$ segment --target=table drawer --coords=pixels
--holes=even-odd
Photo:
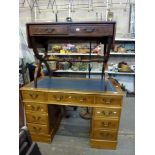
[[[52,139],[51,138],[51,134],[42,134],[30,133],[31,135],[32,140],[35,141],[40,142],[51,143]]]
[[[117,141],[102,140],[96,139],[91,139],[90,141],[91,147],[101,149],[111,149],[115,150],[117,145]]]
[[[119,122],[116,118],[115,120],[109,119],[99,119],[101,120],[97,119],[93,119],[92,122],[93,120],[93,128],[96,129],[118,129],[119,123]]]
[[[68,34],[68,27],[65,25],[31,25],[29,29],[30,33],[30,35],[64,35]]]
[[[47,96],[44,92],[32,91],[22,91],[22,94],[23,100],[34,101],[46,101],[47,100]]]
[[[120,117],[121,109],[122,108],[94,108],[94,116],[96,117],[100,117],[115,118],[119,118]]]
[[[28,128],[30,132],[30,133],[41,134],[48,134],[49,133],[49,129],[47,125],[39,125],[35,124],[27,123]]]
[[[94,24],[96,25],[92,24],[86,25],[82,24],[84,25],[75,25],[70,27],[70,33],[71,35],[82,36],[90,36],[94,37],[99,36],[106,36],[113,35],[113,25],[105,24],[98,25]]]
[[[92,134],[93,137],[91,138],[97,139],[106,140],[110,140],[114,141],[117,140],[117,132],[116,131],[112,131],[100,130],[94,130]]]
[[[122,104],[122,98],[120,97],[106,96],[98,96],[96,97],[95,98],[95,103],[98,104],[102,104],[110,106],[110,105],[113,106],[121,106]]]
[[[85,95],[68,94],[61,94],[49,93],[48,96],[48,101],[57,102],[55,103],[59,102],[66,103],[71,103],[78,104],[80,103],[85,104],[94,103],[94,98],[93,96]]]
[[[29,113],[31,112],[26,112],[26,121],[29,123],[43,124],[47,125],[48,123],[48,114],[32,113],[34,112]]]
[[[35,103],[31,102],[33,103],[29,102],[30,103],[26,102],[25,105],[25,110],[28,111],[38,112],[47,113],[48,111],[48,105],[44,104],[40,104],[33,102]]]

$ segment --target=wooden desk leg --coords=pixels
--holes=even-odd
[[[37,78],[39,74],[41,71],[41,63],[43,62],[40,61],[35,70],[34,77],[34,87],[37,88]]]

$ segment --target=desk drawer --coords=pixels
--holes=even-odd
[[[64,35],[68,34],[68,27],[65,25],[61,25],[63,26],[59,25],[51,25],[53,26],[49,25],[38,25],[34,26],[36,25],[31,25],[29,31],[30,31],[30,35]]]
[[[35,103],[32,102],[31,104],[30,102],[28,103],[29,102],[25,103],[25,110],[27,111],[40,112],[47,113],[48,111],[48,106],[45,104],[40,104],[33,102]]]
[[[115,150],[117,145],[117,141],[102,140],[96,139],[91,139],[90,141],[91,147],[101,149],[111,149]]]
[[[116,118],[115,120],[113,119],[95,119],[91,120],[93,121],[93,128],[96,129],[118,129],[119,123],[119,122]]]
[[[106,140],[110,140],[114,141],[117,140],[117,132],[116,131],[112,131],[100,130],[94,130],[92,134],[93,137],[91,138],[97,139]]]
[[[71,35],[82,36],[90,36],[94,37],[99,36],[106,36],[113,35],[113,25],[105,24],[98,25],[94,24],[96,25],[92,24],[86,25],[82,24],[84,25],[75,25],[70,27],[70,33]]]
[[[41,134],[48,134],[49,133],[49,129],[47,125],[39,125],[35,124],[27,123],[28,128],[30,131],[30,133]]]
[[[44,92],[30,91],[22,91],[22,94],[23,100],[34,101],[46,101],[47,100],[47,96]]]
[[[122,108],[94,108],[94,116],[96,117],[100,117],[115,118],[119,118],[120,117],[121,109]]]
[[[43,124],[47,125],[48,123],[48,114],[32,113],[34,112],[29,113],[31,112],[26,112],[26,121],[29,123]]]
[[[98,96],[96,97],[95,98],[95,103],[98,104],[102,104],[110,106],[110,105],[115,106],[121,106],[122,104],[122,98],[120,97],[106,96]]]
[[[93,96],[85,95],[68,94],[61,94],[49,93],[48,95],[48,99],[49,103],[50,101],[58,103],[60,102],[64,103],[68,103],[81,104],[85,104],[94,103],[94,98]]]

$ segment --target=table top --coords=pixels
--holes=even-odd
[[[37,84],[37,88],[42,88],[55,90],[60,89],[58,90],[62,89],[80,91],[94,91],[98,92],[105,91],[116,92],[116,90],[111,81],[106,81],[99,79],[87,79],[69,78],[61,78],[49,77],[45,77],[43,78],[38,80]],[[31,84],[26,85],[26,87],[34,87],[34,82],[29,83]]]

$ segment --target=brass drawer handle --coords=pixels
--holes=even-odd
[[[56,29],[52,28],[45,29],[45,31],[49,33],[50,33],[54,31]]]
[[[36,109],[36,111],[42,110],[41,109],[41,107],[39,105]]]
[[[29,108],[34,111],[35,109],[36,108],[32,105],[26,105],[28,108],[29,110]]]
[[[60,97],[56,97],[57,102],[58,101],[61,101],[63,98],[63,96],[58,96]]]
[[[112,100],[113,99],[102,99],[102,101],[106,104],[111,104]]]
[[[41,127],[39,128],[33,127],[33,130],[36,132],[40,132],[42,128]]]
[[[32,105],[27,105],[27,107],[31,108],[32,111],[39,111],[39,110],[43,111],[40,106],[36,107]]]
[[[106,137],[106,138],[110,136],[110,133],[104,133],[100,132],[100,134],[102,137]]]
[[[56,95],[53,96],[55,100],[60,101],[63,99],[63,96],[54,96]]]
[[[113,112],[111,111],[102,111],[102,114],[106,116],[109,116],[113,114]]]
[[[94,32],[95,29],[93,28],[85,28],[84,31],[88,33]]]
[[[39,116],[39,117],[32,116],[32,117],[34,121],[38,121],[42,118]]]
[[[111,123],[112,122],[102,122],[102,125],[105,127],[109,127]]]
[[[78,101],[82,102],[86,101],[86,98],[82,98]]]
[[[29,93],[29,95],[32,99],[36,99],[38,96],[38,94],[33,94]]]
[[[31,108],[34,112],[35,111],[35,107],[33,106],[31,106]]]

